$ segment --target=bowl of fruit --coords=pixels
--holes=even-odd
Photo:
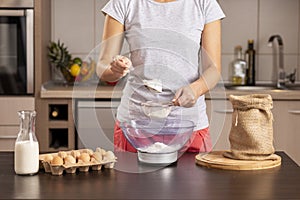
[[[83,60],[78,57],[72,58],[72,56],[65,45],[59,41],[57,42],[51,42],[48,46],[48,57],[52,67],[52,80],[55,82],[61,82],[69,84],[74,84],[74,82],[86,82],[92,79],[95,73],[96,64],[94,60],[90,58],[87,60]]]

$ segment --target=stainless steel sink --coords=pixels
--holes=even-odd
[[[264,90],[272,90],[279,89],[275,86],[267,85],[263,85],[247,86],[243,86],[229,85],[225,85],[225,88],[229,90],[234,90],[249,91]]]
[[[291,90],[300,90],[300,84],[290,84],[285,86],[287,87],[284,89]]]
[[[278,88],[274,85],[264,85],[246,86],[229,85],[225,85],[225,89],[232,90],[249,91],[266,90],[299,90],[300,92],[300,84],[298,83],[296,84],[288,84],[283,87],[285,88]]]

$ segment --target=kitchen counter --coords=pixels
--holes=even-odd
[[[282,158],[282,166],[273,169],[256,171],[230,171],[201,167],[195,164],[195,154],[189,153],[184,154],[176,163],[164,168],[154,171],[146,173],[129,173],[117,169],[128,167],[130,164],[139,171],[144,167],[150,167],[137,164],[136,154],[128,154],[124,153],[118,154],[118,161],[115,166],[115,169],[104,169],[101,171],[79,172],[76,174],[65,174],[61,176],[53,176],[40,171],[36,176],[21,176],[15,175],[13,168],[13,153],[0,153],[0,198],[9,199],[19,198],[23,199],[27,198],[34,199],[135,199],[222,199],[270,199],[274,200],[279,199],[299,199],[300,195],[300,169],[284,152],[277,152]]]
[[[41,89],[41,95],[40,93],[41,98],[56,98],[54,99],[66,98],[70,99],[75,98],[88,98],[92,99],[96,98],[103,99],[116,99],[120,98],[122,94],[122,90],[120,87],[106,86],[94,84],[83,84],[79,85],[71,86],[60,84],[56,84],[49,82],[43,85]],[[236,90],[224,89],[224,87],[217,87],[210,92],[206,94],[206,99],[226,99],[230,95],[245,95],[251,93],[270,94],[274,100],[300,100],[300,90],[282,90],[278,89],[268,90]]]
[[[103,85],[91,84],[84,84],[72,86],[73,85],[56,84],[52,82],[48,82],[43,85],[42,85],[40,94],[41,98],[53,98],[57,99],[66,98],[70,99],[75,98],[85,98],[89,99],[100,98],[104,99],[119,98],[121,97],[122,93],[121,89],[117,87]]]

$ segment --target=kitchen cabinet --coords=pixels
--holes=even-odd
[[[121,101],[115,100],[101,100],[97,101],[85,100],[79,100],[76,107],[77,107],[76,115],[77,117],[77,146],[80,150],[80,148],[88,148],[95,149],[98,147],[104,148],[104,149],[113,151],[114,149],[113,142],[114,128],[116,116],[117,108],[120,102]]]
[[[0,100],[0,108],[1,112],[0,117],[0,151],[14,151],[14,144],[17,137],[17,135],[19,131],[19,124],[20,126],[19,118],[17,112],[21,110],[34,110],[35,108],[35,102],[33,97],[1,97]]]
[[[95,48],[94,36],[95,32],[95,12],[101,13],[99,6],[97,11],[95,7],[95,2],[90,0],[88,1],[83,1],[63,0],[65,1],[57,0],[52,0],[52,5],[51,3],[52,11],[52,40],[57,41],[58,39],[67,44],[68,48],[72,54],[82,54],[81,57],[88,55],[91,49]],[[101,35],[96,35],[96,36],[101,38]]]
[[[274,119],[274,146],[276,150],[283,150],[295,161],[300,165],[300,148],[299,144],[300,140],[300,132],[299,134],[300,126],[300,101],[290,100],[288,101],[274,101],[274,107],[273,111]]]
[[[207,111],[207,116],[208,114],[210,132],[213,145],[213,150],[225,150],[230,149],[229,136],[230,131],[231,127],[232,113],[233,111],[231,103],[227,100],[217,99],[218,100],[212,99],[208,99],[207,101],[206,99]]]
[[[52,40],[56,41],[59,39],[67,45],[69,50],[74,56],[78,56],[84,58],[91,53],[91,50],[98,46],[101,42],[102,35],[103,31],[103,27],[105,19],[105,15],[100,11],[109,0],[91,0],[85,1],[63,0],[65,1],[57,0],[52,0],[51,6],[52,12],[51,21],[52,19]],[[80,15],[74,14],[75,13],[80,13]],[[83,41],[82,38],[86,38]],[[66,24],[68,24],[67,29]]]
[[[72,99],[42,99],[44,100],[37,102],[41,104],[36,108],[38,108],[37,112],[39,116],[36,124],[37,128],[36,134],[38,138],[40,146],[40,152],[54,152],[62,150],[70,150],[75,149],[75,132],[73,112],[73,104]]]
[[[116,111],[119,101],[114,99],[113,101],[100,99],[95,101],[90,99],[74,99],[69,98],[65,99],[61,98],[45,98],[38,102],[41,103],[38,107],[39,111],[38,124],[37,122],[38,132],[37,134],[40,145],[40,152],[56,152],[62,150],[71,150],[77,148],[88,148],[95,149],[97,146],[108,150],[113,150],[113,136],[115,121]]]
[[[42,113],[42,115],[38,116],[37,123],[38,135],[41,141],[41,152],[56,151],[67,149],[71,149],[87,147],[88,148],[98,147],[100,146],[106,149],[113,150],[112,144],[116,110],[122,91],[110,86],[98,86],[95,93],[95,85],[80,86],[74,89],[72,86],[65,86],[62,84],[55,84],[51,82],[46,82],[41,88],[40,97],[36,107],[38,113]],[[68,145],[66,146],[57,148],[49,147],[50,142],[49,139],[50,136],[49,129],[54,129],[55,127],[69,130],[58,130],[57,134],[61,133],[68,134]],[[63,120],[53,120],[51,116],[49,118],[49,112],[51,112],[51,106],[59,105],[68,105],[68,118]]]
[[[35,90],[34,94],[35,100],[35,110],[37,111],[36,122],[36,135],[39,141],[40,150],[41,152],[50,151],[48,144],[49,137],[48,132],[48,121],[46,116],[48,115],[48,101],[41,98],[41,90],[42,84],[50,80],[51,70],[49,63],[48,56],[48,51],[47,47],[51,38],[51,4],[51,0],[44,0],[42,1],[34,1],[34,7],[35,11],[34,18],[34,47],[35,51],[34,55],[35,73],[35,82],[34,80]]]

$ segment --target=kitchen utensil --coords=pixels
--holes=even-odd
[[[141,103],[143,110],[144,114],[151,118],[166,118],[170,113],[172,109],[172,106],[174,106],[173,102],[158,102],[148,101],[145,103]]]
[[[138,153],[138,157],[139,161],[143,163],[158,164],[165,164],[172,163],[176,161],[178,157],[178,152],[186,143],[189,139],[194,129],[194,125],[193,121],[176,119],[177,120],[165,119],[150,119],[148,120],[132,120],[129,122],[121,122],[120,125],[123,131],[125,136],[132,146],[137,149]]]
[[[143,111],[145,115],[151,118],[162,119],[167,117],[170,113],[174,105],[175,104],[171,101],[165,102],[156,102],[152,101],[142,102],[136,100],[132,98],[129,100],[141,106]]]
[[[163,88],[162,87],[162,81],[159,79],[154,79],[150,80],[143,80],[144,85],[151,91],[154,92],[161,93]]]

